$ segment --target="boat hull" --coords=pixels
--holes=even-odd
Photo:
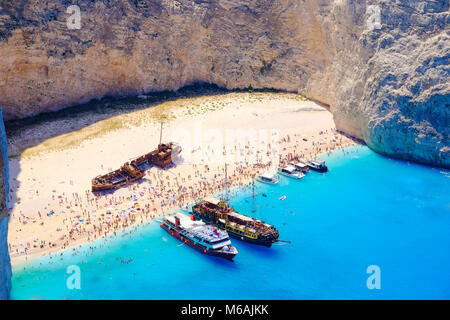
[[[159,145],[157,150],[154,151],[152,156],[150,157],[150,161],[155,165],[159,167],[164,169],[166,168],[173,163],[173,160],[180,155],[181,151],[181,148],[179,147],[172,148],[172,147],[171,143],[169,146],[165,146]],[[166,148],[170,148],[171,150],[170,154],[162,158],[158,156],[159,152],[163,151],[164,152]]]
[[[212,250],[205,248],[205,247],[195,243],[190,239],[185,237],[180,233],[176,230],[170,228],[165,224],[163,223],[159,226],[174,237],[183,242],[189,246],[202,253],[205,254],[218,257],[224,258],[228,260],[233,261],[233,259],[236,255],[237,253],[218,250]]]
[[[286,177],[293,179],[297,179],[298,180],[303,178],[304,176],[305,175],[301,176],[300,176],[293,174],[289,174],[281,172],[278,172],[278,174],[279,174]]]
[[[257,181],[263,183],[272,185],[276,185],[278,182],[278,180],[272,181],[274,182],[269,181],[261,180],[263,179],[256,178]]]
[[[124,164],[121,168],[105,175],[96,177],[92,181],[92,191],[95,192],[106,191],[110,190],[113,191],[123,186],[129,185],[142,178],[145,176],[145,172],[140,169],[140,166],[145,163],[156,165],[164,169],[173,163],[173,160],[181,154],[181,148],[178,144],[170,143],[169,144],[159,145],[157,149],[147,154],[135,159],[129,163]],[[113,181],[119,177],[128,177],[120,181]]]
[[[163,160],[155,159],[151,162],[155,165],[159,167],[164,169],[166,168],[173,163],[173,159],[176,157],[168,157],[170,158]]]
[[[267,247],[271,247],[272,245],[275,241],[270,241],[258,239],[254,239],[246,237],[243,237],[242,235],[235,233],[230,230],[226,230],[230,237],[231,237],[235,239],[247,242],[252,244],[261,245]]]
[[[208,223],[212,223],[213,224],[217,227],[223,230],[227,231],[227,232],[231,238],[232,237],[239,240],[258,245],[266,246],[267,247],[271,247],[273,243],[277,241],[277,239],[274,240],[270,240],[262,239],[258,237],[257,239],[251,238],[241,234],[235,232],[231,229],[227,228],[221,223],[197,211],[193,208],[192,213],[193,213],[195,217]]]
[[[328,172],[328,168],[327,167],[323,168],[316,168],[312,166],[310,166],[310,169],[317,172],[323,173]]]
[[[145,174],[143,172],[138,174],[133,178],[131,179],[124,180],[118,183],[110,183],[102,185],[98,184],[92,184],[92,192],[97,192],[115,190],[124,186],[129,185],[143,178]]]

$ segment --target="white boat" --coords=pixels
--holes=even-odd
[[[309,168],[307,164],[301,161],[293,161],[292,160],[291,165],[295,166],[296,170],[300,172],[307,173],[309,170]]]
[[[278,181],[273,174],[267,173],[263,174],[256,177],[256,180],[263,183],[276,184],[278,183]]]
[[[327,172],[328,170],[324,160],[318,159],[312,159],[306,162],[306,163],[312,170],[320,172]]]
[[[303,178],[305,175],[304,173],[297,170],[295,166],[291,165],[287,166],[280,166],[277,171],[278,171],[279,174],[292,178],[299,179]]]
[[[231,245],[231,241],[227,232],[223,230],[218,229],[211,225],[209,225],[202,221],[195,220],[195,216],[191,215],[191,218],[179,212],[166,216],[165,216],[161,222],[160,228],[161,227],[173,236],[186,244],[199,251],[206,254],[225,258],[231,260],[236,256],[238,252],[236,248]]]

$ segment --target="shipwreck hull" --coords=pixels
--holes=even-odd
[[[119,188],[133,183],[145,176],[145,171],[141,170],[140,166],[146,163],[155,165],[162,168],[166,168],[173,163],[173,159],[181,153],[181,147],[175,143],[171,143],[167,144],[160,144],[156,150],[132,160],[130,163],[126,163],[119,169],[101,176],[97,176],[92,181],[92,192],[111,191],[115,190]]]

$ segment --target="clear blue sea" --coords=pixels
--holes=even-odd
[[[13,270],[12,299],[450,299],[450,172],[441,169],[385,158],[364,147],[347,147],[348,154],[338,151],[324,157],[331,171],[325,174],[310,172],[303,180],[297,181],[282,177],[279,184],[274,186],[256,183],[257,216],[276,226],[280,232],[280,239],[292,242],[267,248],[232,240],[239,252],[234,262],[201,254],[170,236],[154,222],[108,241],[101,240],[76,250],[76,256],[71,250],[39,260]],[[252,209],[251,190],[241,190],[231,198],[231,204],[240,212],[249,214]],[[68,265],[79,265],[81,272],[81,289],[69,290],[66,285]],[[381,289],[368,290],[366,282],[370,275],[366,271],[369,265],[379,265]],[[285,194],[286,200],[278,200]],[[131,259],[129,263],[121,262]]]

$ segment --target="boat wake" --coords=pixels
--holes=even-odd
[[[278,246],[283,246],[291,243],[291,241],[279,240],[277,240],[274,244],[273,242],[274,247],[275,245]]]

